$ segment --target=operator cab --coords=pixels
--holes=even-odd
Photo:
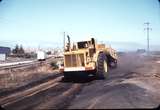
[[[95,47],[95,42],[94,38],[90,38],[92,39],[89,41],[85,41],[77,42],[78,48],[79,49],[93,48]]]

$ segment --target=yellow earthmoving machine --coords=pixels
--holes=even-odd
[[[117,55],[116,51],[109,46],[105,46],[105,44],[97,44],[94,38],[92,38],[88,41],[81,41],[71,45],[70,40],[70,38],[67,34],[68,40],[68,42],[69,43],[65,44],[64,53],[64,60],[63,64],[59,69],[64,75],[65,78],[67,78],[75,75],[79,73],[86,72],[84,73],[88,75],[90,74],[94,75],[97,78],[104,79],[108,76],[107,75],[109,68],[116,68],[117,66]]]

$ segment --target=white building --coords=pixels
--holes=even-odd
[[[9,55],[11,53],[11,49],[8,47],[0,47],[0,61],[5,61],[8,54]]]

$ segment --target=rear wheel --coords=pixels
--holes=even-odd
[[[117,60],[114,60],[110,62],[110,67],[113,68],[117,68]]]
[[[108,69],[107,58],[105,54],[104,53],[100,53],[98,57],[97,64],[97,68],[96,77],[99,79],[103,79],[107,78],[108,74],[107,75]]]

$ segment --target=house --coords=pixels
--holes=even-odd
[[[5,61],[7,56],[11,53],[11,49],[8,47],[4,47],[0,46],[0,61]]]

